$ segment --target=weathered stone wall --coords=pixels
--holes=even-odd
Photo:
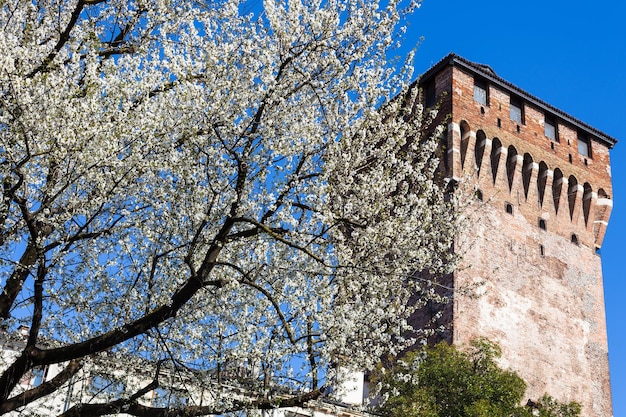
[[[510,89],[488,83],[489,103],[483,106],[473,100],[474,75],[458,66],[445,66],[435,78],[438,93],[447,92],[442,106],[448,118],[447,166],[452,177],[475,186],[479,206],[456,245],[456,249],[464,254],[464,264],[454,275],[453,341],[461,345],[478,336],[484,336],[500,344],[503,349],[503,364],[518,372],[529,383],[528,398],[536,399],[546,392],[563,401],[577,401],[583,403],[583,416],[608,417],[612,416],[601,265],[601,259],[595,250],[601,246],[612,205],[612,193],[608,145],[590,136],[590,155],[581,155],[578,150],[578,129],[560,120],[548,111],[525,102],[523,123],[514,122],[510,116]],[[544,127],[546,114],[558,123],[558,141],[546,137]],[[465,288],[478,283],[479,298],[467,296]]]
[[[464,266],[455,273],[455,290],[453,328],[453,341],[458,344],[463,344],[478,336],[484,336],[498,343],[503,349],[503,365],[517,371],[528,383],[527,397],[535,400],[546,392],[563,401],[578,401],[584,405],[584,416],[611,417],[611,404],[600,258],[592,248],[576,245],[559,235],[543,231],[528,221],[520,213],[508,214],[500,207],[494,207],[487,203],[466,232],[468,239],[458,248],[464,252]],[[475,298],[465,294],[464,289],[482,282],[472,293],[480,295]]]

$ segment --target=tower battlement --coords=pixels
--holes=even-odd
[[[426,106],[439,106],[439,120],[448,126],[443,146],[444,167],[449,177],[472,184],[480,205],[477,215],[458,240],[471,243],[464,249],[462,265],[453,276],[455,294],[451,317],[453,343],[465,343],[478,336],[488,337],[503,347],[503,365],[511,367],[528,382],[528,398],[537,398],[547,392],[563,401],[577,401],[583,404],[583,417],[611,417],[611,404],[601,264],[597,250],[601,247],[612,208],[612,191],[609,152],[617,140],[541,100],[497,76],[491,67],[470,62],[452,53],[427,71],[419,80]],[[463,296],[463,289],[480,283],[477,298]]]
[[[609,195],[611,182],[585,169],[576,169],[573,164],[560,162],[558,155],[547,155],[546,159],[537,160],[531,144],[521,143],[519,138],[503,132],[486,132],[494,129],[473,129],[465,119],[459,123],[451,122],[448,127],[452,133],[451,138],[450,165],[454,166],[453,177],[475,177],[478,195],[482,200],[489,199],[493,203],[498,202],[507,213],[513,215],[519,213],[530,221],[534,220],[540,229],[562,235],[575,243],[594,248],[601,248],[612,207],[612,201]],[[585,158],[585,165],[594,163]]]

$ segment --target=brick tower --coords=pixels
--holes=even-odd
[[[584,417],[608,417],[612,415],[601,263],[599,252],[612,208],[609,152],[616,140],[502,79],[490,68],[451,54],[427,71],[419,80],[427,107],[438,104],[447,127],[446,168],[453,179],[473,184],[480,208],[468,223],[457,247],[463,254],[463,266],[454,273],[454,296],[450,339],[459,345],[480,335],[500,344],[503,351],[502,365],[518,372],[528,384],[527,397],[535,400],[546,392],[561,401],[576,401],[582,404]],[[479,283],[479,297],[464,296],[462,289]]]

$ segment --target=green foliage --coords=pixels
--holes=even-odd
[[[388,372],[377,372],[373,381],[381,382],[384,388],[383,394],[390,396],[379,411],[385,416],[394,417],[487,417],[500,416],[523,417],[576,417],[580,415],[580,405],[576,403],[562,404],[546,395],[531,406],[520,406],[526,389],[526,383],[514,372],[501,369],[496,362],[501,353],[500,347],[486,339],[478,339],[473,341],[468,351],[460,351],[455,347],[444,343],[419,351],[411,352]]]
[[[575,402],[565,403],[567,404],[560,403],[547,394],[542,397],[539,400],[535,405],[536,413],[532,414],[535,417],[577,417],[581,415],[581,405]]]

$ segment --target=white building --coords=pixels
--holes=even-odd
[[[194,385],[194,380],[188,375],[186,383],[182,383],[179,375],[173,383],[174,378],[167,378],[174,371],[162,368],[159,373],[159,386],[155,388],[148,388],[152,380],[151,375],[154,365],[137,358],[118,357],[114,362],[107,358],[106,364],[115,363],[121,364],[118,369],[100,368],[98,356],[85,362],[80,370],[58,389],[41,399],[10,412],[8,416],[54,416],[61,415],[78,403],[89,404],[102,404],[132,395],[140,389],[145,391],[139,398],[139,403],[144,406],[173,409],[188,406],[205,406],[215,404],[216,400],[215,392],[205,385]],[[363,373],[340,373],[342,381],[334,390],[333,394],[317,400],[308,402],[304,406],[257,411],[258,415],[264,417],[362,417],[371,415],[361,410],[365,394]],[[28,333],[27,329],[23,329],[19,334],[0,333],[0,373],[23,351]],[[21,393],[50,381],[62,371],[64,367],[59,365],[34,368],[24,376],[9,398],[13,398]],[[239,385],[232,385],[222,382],[219,388],[228,390],[230,396],[246,401],[246,387]],[[115,415],[125,416],[129,414],[120,413]],[[285,398],[289,398],[289,393],[285,392]],[[241,369],[233,371],[241,373]]]

